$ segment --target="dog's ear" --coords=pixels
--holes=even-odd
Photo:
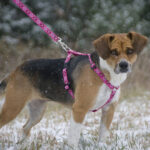
[[[100,56],[104,59],[107,59],[109,57],[110,53],[110,47],[109,49],[110,45],[110,44],[113,40],[115,38],[113,34],[106,34],[102,36],[94,41],[93,44],[96,50],[99,55]]]
[[[137,53],[138,54],[141,52],[146,45],[148,41],[148,38],[142,35],[135,32],[129,32],[128,34],[127,32],[127,37],[131,40],[132,44],[132,45],[134,49]]]

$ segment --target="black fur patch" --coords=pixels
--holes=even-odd
[[[67,102],[73,102],[72,98],[64,88],[64,83],[62,73],[62,71],[64,67],[64,63],[65,59],[37,59],[35,60],[31,60],[26,62],[21,66],[21,70],[24,74],[28,76],[31,81],[31,82],[36,89],[38,89],[42,96],[50,99],[56,101],[69,103]],[[78,63],[78,59],[71,59],[71,60],[67,65],[68,73],[68,77],[70,84],[71,89],[74,91],[74,85],[72,77],[72,73],[74,69]]]
[[[7,85],[7,83],[4,79],[0,84],[0,91],[4,91]]]
[[[22,65],[21,66],[21,71],[22,71],[24,75],[28,76],[28,77],[35,88],[41,93],[43,97],[48,98],[54,101],[58,101],[64,103],[72,103],[74,100],[72,98],[64,88],[64,83],[63,78],[62,71],[64,67],[64,63],[65,59],[34,59],[36,60],[31,60],[26,62]],[[86,62],[86,64],[89,63],[88,58],[87,56],[78,56],[71,58],[71,59],[67,65],[67,69],[68,77],[70,84],[70,86],[74,93],[75,89],[75,86],[74,81],[72,76],[75,69],[79,64],[79,67],[82,61]]]

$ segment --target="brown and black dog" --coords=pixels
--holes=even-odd
[[[81,125],[86,115],[91,109],[95,109],[103,105],[107,101],[109,97],[111,92],[109,88],[105,85],[95,72],[90,68],[90,64],[87,56],[78,56],[70,59],[72,60],[67,64],[68,73],[68,77],[70,82],[70,86],[74,92],[75,98],[74,100],[64,88],[64,83],[62,74],[62,70],[64,67],[64,59],[39,59],[27,61],[21,65],[17,67],[15,71],[13,72],[6,78],[1,82],[0,87],[2,93],[5,93],[5,101],[2,107],[2,110],[0,114],[0,127],[4,126],[16,117],[20,112],[26,104],[28,104],[30,116],[28,122],[23,126],[24,135],[29,135],[30,129],[40,121],[43,115],[46,106],[46,102],[50,101],[54,101],[59,102],[65,105],[70,105],[72,109],[72,116],[71,123],[69,131],[68,139],[70,144],[77,145],[80,135],[81,129]],[[136,59],[139,54],[147,44],[147,39],[146,37],[135,32],[128,32],[130,33],[114,34],[106,34],[102,36],[93,42],[96,51],[91,54],[93,60],[96,64],[103,72],[108,80],[115,86],[119,86],[125,81],[128,72],[131,72],[131,68]],[[100,129],[100,141],[104,140],[108,134],[108,130],[112,120],[116,105],[119,99],[120,88],[116,93],[111,103],[107,104],[102,110],[102,115]]]

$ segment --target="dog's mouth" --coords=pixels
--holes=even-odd
[[[116,66],[114,70],[115,73],[118,74],[123,73],[127,73],[131,72],[131,64],[127,61],[123,59],[123,60],[120,61]]]

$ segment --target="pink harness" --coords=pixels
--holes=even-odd
[[[114,96],[116,92],[119,88],[119,86],[117,87],[112,85],[105,77],[105,76],[101,70],[100,72],[100,69],[96,67],[96,64],[92,61],[91,56],[92,55],[78,52],[72,50],[68,50],[67,54],[68,52],[68,54],[66,58],[65,63],[68,63],[70,60],[72,55],[77,56],[81,55],[84,56],[88,56],[90,64],[90,65],[93,70],[100,78],[106,85],[110,88],[111,92],[109,99],[101,106],[96,109],[90,111],[94,112],[98,111],[100,109],[109,103],[110,103]],[[63,71],[63,77],[65,85],[65,88],[72,97],[73,99],[75,98],[72,90],[70,89],[69,84],[67,73],[67,68],[64,68]]]
[[[51,31],[38,17],[34,14],[19,0],[13,0],[14,3],[28,16],[45,32],[46,32],[48,36],[52,38],[53,41],[61,45],[62,47],[67,53],[68,54],[66,58],[65,63],[68,63],[70,60],[72,55],[77,56],[81,55],[84,56],[88,56],[90,64],[90,65],[93,70],[100,78],[109,88],[111,91],[111,93],[109,99],[106,101],[107,102],[98,108],[90,111],[95,112],[97,111],[109,103],[110,103],[114,96],[116,92],[119,88],[119,86],[117,87],[112,85],[105,77],[105,76],[100,69],[96,67],[96,64],[92,61],[91,56],[90,54],[87,54],[74,51],[69,48],[66,44],[61,41],[61,38],[60,38]],[[69,84],[67,72],[67,68],[65,67],[62,72],[63,73],[64,85],[65,83],[65,88],[72,97],[73,99],[75,98],[72,90],[69,86]]]

